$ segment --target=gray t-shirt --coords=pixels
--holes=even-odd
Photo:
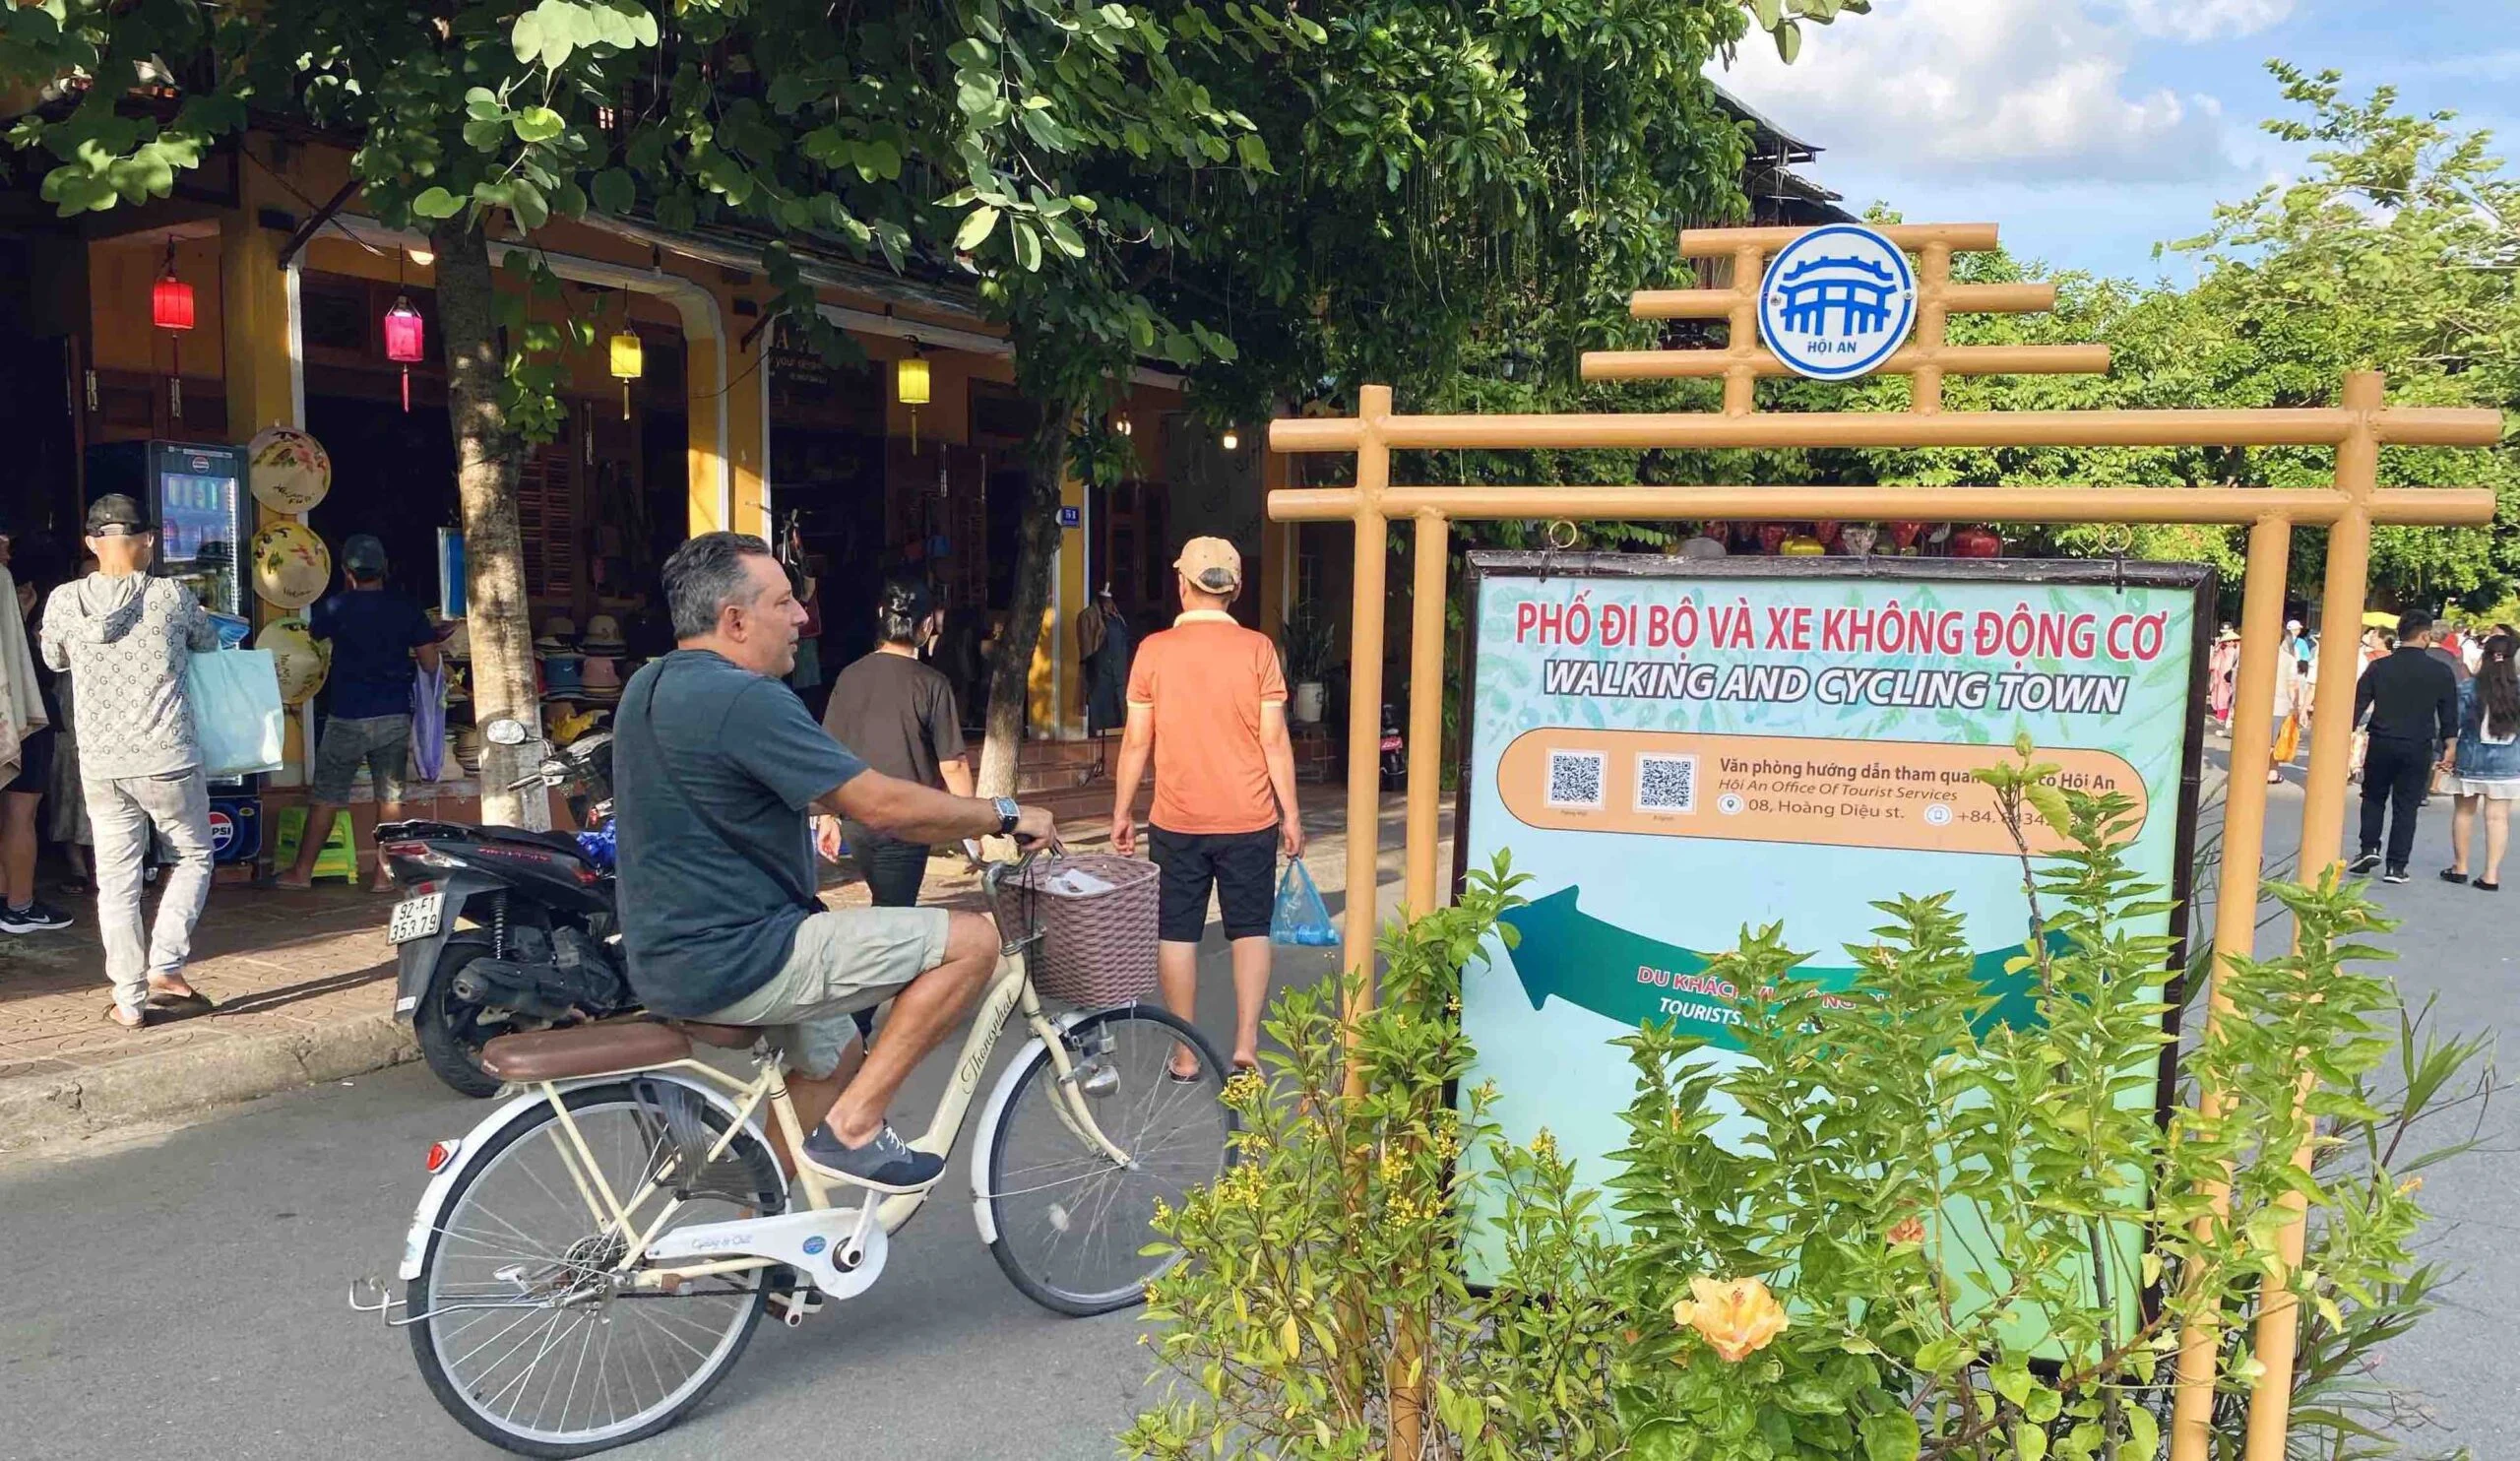
[[[704,1016],[733,1004],[772,980],[788,957],[799,924],[817,905],[811,804],[868,768],[821,729],[792,690],[711,652],[685,650],[651,663],[632,677],[621,699],[613,750],[619,906],[632,986],[650,1008],[667,1015]]]

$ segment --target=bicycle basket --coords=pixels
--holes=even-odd
[[[1001,928],[1013,935],[1037,927],[1042,936],[1031,959],[1030,976],[1038,991],[1049,998],[1088,1008],[1127,1003],[1144,998],[1156,988],[1160,868],[1149,862],[1108,854],[1040,858],[1018,875],[1010,875],[995,890],[995,910]]]

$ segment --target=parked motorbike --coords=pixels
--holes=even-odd
[[[1407,762],[1404,731],[1398,711],[1391,703],[1384,703],[1381,708],[1380,752],[1379,760],[1381,787],[1385,791],[1397,791],[1406,788]]]
[[[379,850],[402,894],[387,927],[400,964],[395,1015],[410,1026],[430,1070],[457,1092],[481,1099],[495,1094],[503,1083],[479,1064],[481,1046],[498,1036],[573,1025],[635,1011],[619,940],[615,891],[609,735],[598,732],[557,751],[510,790],[544,786],[561,791],[581,831],[536,831],[422,820],[390,823],[378,829]],[[484,727],[484,737],[505,745],[523,744],[528,734],[520,723],[502,720]]]

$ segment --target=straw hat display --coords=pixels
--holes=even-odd
[[[329,658],[326,647],[312,637],[302,619],[293,617],[274,621],[263,628],[254,640],[255,648],[273,653],[282,701],[288,706],[302,705],[319,691],[328,675]]]
[[[582,681],[585,695],[590,701],[606,702],[618,701],[622,688],[617,659],[609,656],[589,656],[583,661]]]
[[[611,614],[597,614],[590,619],[580,646],[591,655],[619,655],[627,649],[618,620]]]
[[[584,658],[573,653],[543,656],[541,662],[544,698],[575,699],[583,695],[582,667]]]
[[[326,498],[333,475],[328,453],[310,434],[276,424],[255,435],[246,446],[250,491],[257,502],[277,513],[293,515],[307,512]]]
[[[255,592],[261,599],[284,608],[296,609],[308,605],[324,594],[332,579],[332,561],[328,546],[311,529],[295,521],[281,521],[263,529],[250,540],[246,551]]]
[[[547,655],[573,653],[578,634],[574,621],[564,616],[554,616],[544,622],[542,633],[535,642],[537,655]]]
[[[450,728],[452,752],[455,760],[467,773],[477,774],[481,760],[483,741],[478,728],[469,725]]]

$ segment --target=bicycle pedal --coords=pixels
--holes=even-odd
[[[771,1302],[771,1308],[788,1328],[800,1327],[805,1318],[820,1312],[825,1306],[824,1298],[818,1290],[808,1287],[801,1290],[791,1289],[776,1295]]]

